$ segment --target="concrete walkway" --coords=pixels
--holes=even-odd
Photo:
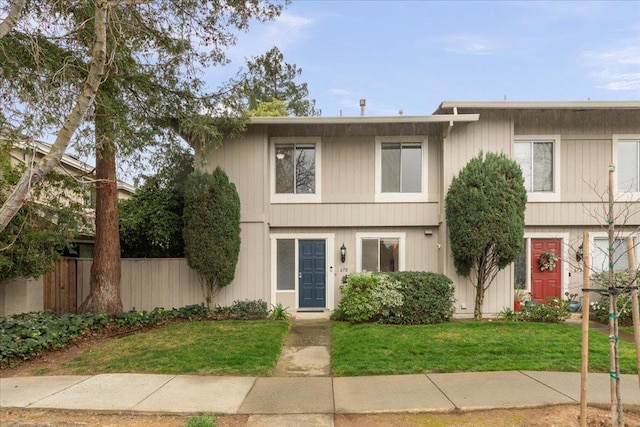
[[[0,378],[0,407],[47,408],[78,410],[167,412],[172,413],[210,412],[224,414],[310,414],[404,412],[422,412],[521,407],[578,403],[580,398],[580,374],[560,372],[506,371],[496,372],[346,377],[221,377],[178,375],[120,374],[103,374],[92,376],[56,376]],[[589,374],[589,404],[606,404],[610,402],[608,374]],[[622,375],[621,390],[625,405],[640,406],[637,375]]]
[[[250,414],[248,426],[287,425],[333,426],[333,413],[425,412],[526,407],[562,404],[578,404],[580,399],[580,373],[519,371],[350,377],[329,377],[330,331],[328,320],[306,318],[301,314],[293,323],[273,377],[218,377],[183,375],[105,374],[90,376],[56,376],[0,378],[0,407],[65,409],[70,410],[184,413]],[[589,400],[590,405],[606,405],[610,403],[609,374],[589,374]],[[637,375],[621,375],[621,391],[625,405],[640,407],[640,395]]]

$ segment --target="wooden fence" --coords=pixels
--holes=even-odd
[[[188,265],[185,258],[173,258],[169,259],[121,259],[121,297],[124,311],[135,310],[151,310],[157,307],[168,309],[205,302],[202,288],[197,275]],[[59,314],[66,313],[75,313],[89,293],[92,259],[65,258],[57,261],[56,270],[38,279],[17,279],[0,287],[0,316],[30,311],[51,310]],[[236,300],[251,300],[262,299],[269,302],[266,283],[256,283],[251,287],[236,286],[232,283],[221,291],[213,302],[214,305],[229,306]]]
[[[43,275],[43,297],[44,309],[53,311],[57,314],[70,313],[76,313],[78,305],[77,300],[77,262],[75,258],[63,258],[56,261],[56,269]]]
[[[181,307],[187,305],[204,303],[203,294],[197,274],[187,266],[186,259],[179,258],[171,259],[122,259],[121,268],[121,297],[124,310],[151,310],[156,307],[162,307],[168,309]],[[77,298],[77,306],[81,304],[89,293],[89,282],[92,259],[77,259],[77,278],[78,287]]]

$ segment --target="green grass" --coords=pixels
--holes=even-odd
[[[90,352],[86,352],[67,364],[74,372],[87,374],[124,372],[182,374],[241,375],[252,375],[263,376],[270,375],[274,368],[280,353],[289,326],[288,322],[258,321],[216,321],[212,322],[192,322],[173,325],[109,341],[101,345],[94,346]]]
[[[190,417],[187,422],[186,427],[216,427],[217,423],[214,417],[210,414],[202,414],[198,416]]]
[[[514,370],[530,370],[579,372],[581,361],[581,328],[560,324],[493,322],[455,322],[436,325],[414,326],[401,326],[370,324],[352,325],[341,322],[333,322],[332,330],[331,371],[336,376],[406,374],[415,373]],[[591,372],[609,372],[609,337],[593,331],[590,335],[589,368]],[[621,373],[636,373],[635,350],[631,343],[619,341]]]

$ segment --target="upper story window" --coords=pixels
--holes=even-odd
[[[636,193],[640,192],[640,163],[639,159],[640,151],[640,136],[630,137],[621,136],[614,139],[617,152],[617,189],[619,194],[632,193]]]
[[[552,136],[532,137],[516,137],[514,147],[514,159],[521,167],[523,174],[525,187],[528,193],[528,201],[548,201],[559,200],[559,175],[558,171],[559,159],[559,137]]]
[[[385,202],[399,202],[426,201],[426,184],[427,136],[392,137],[376,137],[376,201]]]
[[[320,202],[320,140],[316,138],[273,138],[271,142],[271,202],[276,203],[293,203]]]

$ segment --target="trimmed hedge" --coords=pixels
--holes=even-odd
[[[401,283],[400,290],[404,297],[404,304],[392,311],[384,323],[413,325],[422,324],[434,324],[450,321],[455,311],[454,304],[455,303],[453,281],[445,275],[431,272],[396,272],[388,274],[389,278]]]
[[[450,279],[444,275],[430,272],[395,272],[393,273],[377,273],[355,274],[347,276],[341,288],[343,297],[333,315],[333,320],[342,320],[352,322],[376,321],[380,323],[414,325],[421,324],[432,324],[450,321],[454,312],[454,288]]]

